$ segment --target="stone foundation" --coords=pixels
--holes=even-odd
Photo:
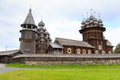
[[[86,65],[90,64],[88,65],[94,65],[101,64],[106,65],[115,64],[117,64],[115,65],[120,64],[120,59],[115,60],[113,59],[114,60],[108,59],[106,60],[92,60],[78,61],[25,61],[25,64],[30,65],[70,65],[75,64]]]
[[[104,65],[116,64],[120,64],[120,54],[97,54],[87,55],[89,54],[85,55],[63,55],[65,54],[61,55],[57,55],[59,54],[54,55],[50,55],[46,54],[42,55],[44,54],[37,55],[33,55],[29,54],[30,55],[26,54],[28,55],[20,55],[16,57],[15,56],[13,61],[16,62],[18,62],[23,63],[29,65],[70,65],[75,64],[86,65],[90,64],[91,65],[103,64]]]

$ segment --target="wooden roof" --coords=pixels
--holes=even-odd
[[[62,38],[56,38],[55,42],[58,42],[60,45],[65,46],[63,45],[70,46],[76,46],[81,47],[94,48],[94,47],[87,43],[87,42],[75,40]]]
[[[32,15],[31,9],[30,9],[28,14],[23,24],[31,24],[35,25],[34,19]]]
[[[53,48],[57,48],[62,49],[64,47],[62,46],[57,43],[50,43],[50,46]]]
[[[0,52],[0,56],[3,56],[15,54],[16,53],[20,51],[18,50],[10,50],[8,51],[4,51]]]

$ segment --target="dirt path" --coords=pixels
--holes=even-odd
[[[8,68],[7,69],[6,64],[0,63],[0,74],[13,71],[18,70],[13,68]]]
[[[6,68],[6,64],[0,63],[0,68]]]

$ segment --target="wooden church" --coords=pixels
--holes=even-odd
[[[103,25],[103,23],[101,19],[98,19],[96,18],[92,15],[84,21],[82,21],[81,25],[82,25],[80,30],[78,31],[82,34],[83,38],[83,41],[74,40],[70,39],[56,38],[55,43],[54,41],[54,45],[49,45],[51,46],[50,51],[51,52],[53,48],[54,51],[52,53],[55,52],[53,53],[58,53],[62,52],[64,54],[106,54],[104,53],[109,54],[113,53],[113,47],[111,43],[106,39],[105,38],[103,34],[104,31],[106,31],[106,29]],[[61,47],[58,47],[59,46]]]
[[[21,34],[20,43],[20,52],[24,53],[41,54],[92,54],[96,53],[96,54],[100,53],[101,54],[108,53],[112,53],[113,51],[113,47],[109,41],[104,37],[103,33],[106,29],[103,25],[102,20],[96,18],[92,15],[89,17],[84,21],[82,21],[81,25],[82,25],[80,30],[78,31],[82,34],[83,38],[83,41],[74,40],[70,39],[58,38],[55,39],[54,43],[51,42],[50,34],[48,32],[44,27],[45,25],[43,21],[41,20],[40,24],[39,22],[37,27],[36,25],[33,18],[32,14],[31,9],[30,9],[28,14],[23,24],[21,25],[22,29],[21,31],[20,29]]]
[[[79,31],[82,35],[83,39],[82,41],[78,40],[69,39],[61,38],[56,38],[54,42],[51,41],[50,35],[44,26],[45,26],[45,23],[41,20],[38,24],[38,25],[35,24],[31,9],[30,9],[28,14],[25,20],[21,25],[22,29],[20,30],[21,36],[19,39],[20,43],[20,49],[16,50],[9,51],[5,52],[7,51],[0,52],[0,62],[7,62],[5,63],[14,62],[12,61],[27,63],[27,61],[35,60],[38,61],[43,60],[44,57],[46,59],[44,60],[53,59],[51,60],[58,59],[54,57],[56,57],[56,55],[52,55],[50,54],[55,54],[59,55],[57,57],[59,58],[64,58],[64,56],[67,54],[71,56],[73,56],[69,54],[78,54],[77,56],[81,58],[79,55],[81,54],[109,54],[113,53],[113,47],[111,43],[105,38],[103,34],[106,30],[106,29],[103,25],[103,23],[101,19],[98,19],[92,15],[90,16],[85,20],[81,22],[81,27]],[[94,55],[90,56],[92,57]],[[60,56],[61,56],[63,57],[59,57]],[[64,53],[65,55],[63,55]],[[53,58],[51,58],[52,56]],[[64,59],[60,59],[62,60]],[[38,60],[39,59],[41,60]]]

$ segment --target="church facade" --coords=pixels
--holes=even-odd
[[[24,54],[28,53],[31,54],[41,54],[46,53],[47,47],[48,49],[49,44],[51,41],[50,35],[47,30],[46,30],[44,26],[45,26],[45,25],[42,20],[38,23],[38,26],[36,26],[31,12],[31,9],[30,9],[28,14],[23,24],[21,24],[22,30],[20,30],[21,34],[21,38],[19,39],[20,43],[20,52]]]
[[[113,53],[113,47],[111,43],[104,37],[103,32],[107,30],[106,29],[103,25],[103,23],[101,19],[98,19],[96,18],[92,15],[84,21],[82,21],[81,25],[82,23],[82,25],[80,30],[78,31],[82,34],[83,38],[83,42],[84,41],[88,43],[95,48],[94,51],[94,53]]]
[[[106,29],[103,25],[102,20],[96,18],[92,15],[89,17],[84,21],[82,21],[81,25],[82,25],[80,30],[79,31],[82,35],[83,36],[83,40],[82,41],[69,39],[61,38],[56,38],[53,44],[51,41],[50,34],[48,32],[44,27],[45,25],[43,21],[41,20],[38,24],[38,26],[37,27],[35,23],[32,14],[31,9],[30,9],[28,14],[23,24],[21,24],[22,30],[20,30],[21,34],[20,43],[20,52],[24,54],[28,53],[31,54],[102,54],[109,53],[109,54],[113,53],[113,47],[111,43],[104,37],[103,33]]]
[[[64,64],[62,63],[69,64],[69,63],[71,64],[75,63],[80,64],[84,63],[84,61],[89,62],[89,60],[93,61],[93,63],[97,61],[99,61],[96,63],[98,63],[103,60],[105,59],[105,61],[107,60],[116,59],[120,58],[120,55],[112,54],[110,53],[113,53],[113,47],[111,43],[105,38],[103,33],[107,30],[106,29],[103,25],[103,23],[101,19],[98,19],[96,18],[92,15],[86,19],[87,20],[82,21],[80,31],[79,29],[80,34],[82,34],[83,39],[82,41],[78,40],[68,39],[63,38],[59,38],[57,37],[53,43],[52,40],[51,40],[49,32],[47,31],[45,27],[45,23],[41,20],[38,24],[38,25],[35,24],[31,9],[30,9],[28,14],[25,20],[21,26],[22,29],[20,30],[21,36],[19,39],[20,43],[20,49],[16,50],[6,51],[0,52],[0,62],[6,63],[17,62],[28,64],[38,64],[43,65],[50,64]],[[115,61],[113,60],[113,64]]]

